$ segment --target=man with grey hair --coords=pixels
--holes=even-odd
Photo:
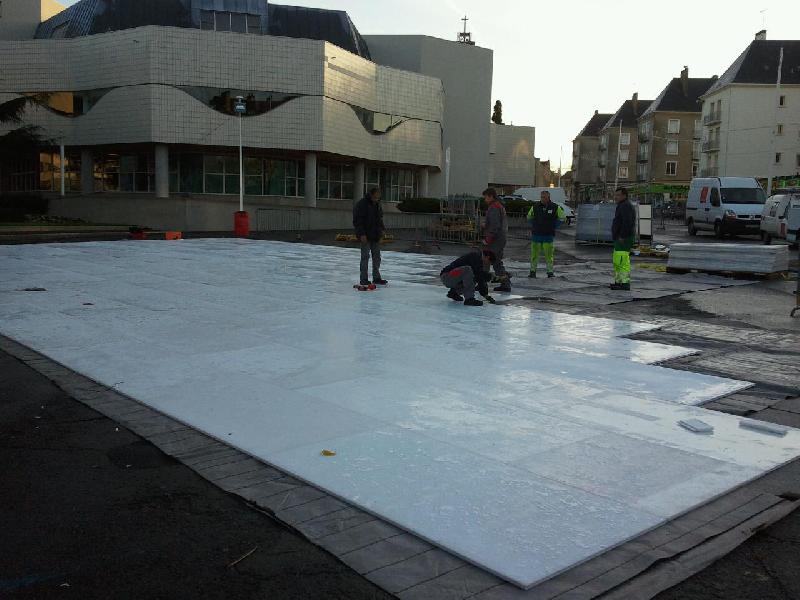
[[[382,208],[380,204],[381,192],[379,188],[372,188],[367,196],[366,196],[355,205],[353,213],[353,223],[356,235],[361,245],[360,280],[360,285],[365,286],[370,285],[369,274],[368,270],[370,257],[372,258],[373,284],[378,285],[387,285],[388,281],[383,279],[380,272],[381,262],[381,256],[380,243],[385,231]]]

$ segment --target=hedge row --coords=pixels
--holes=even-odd
[[[43,215],[47,214],[48,208],[48,199],[38,194],[0,194],[0,221],[21,222],[25,220],[26,215]]]

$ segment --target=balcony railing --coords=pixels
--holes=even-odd
[[[713,177],[718,176],[719,171],[718,167],[709,167],[711,168],[702,169],[700,172],[700,176],[703,177]]]
[[[714,152],[719,151],[720,147],[720,142],[717,138],[703,142],[702,151],[707,153],[710,152]]]
[[[650,141],[652,136],[652,132],[649,130],[639,130],[638,136],[638,140],[641,142],[646,142]]]
[[[597,165],[598,167],[602,169],[606,168],[607,163],[605,159],[599,159]]]
[[[704,116],[703,121],[705,126],[713,125],[719,123],[721,123],[722,119],[721,111],[716,111]]]
[[[642,163],[650,162],[649,161],[649,153],[648,151],[644,151],[640,148],[638,152],[637,153],[637,162]]]

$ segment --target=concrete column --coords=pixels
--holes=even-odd
[[[155,192],[157,198],[169,198],[169,149],[167,145],[158,143],[155,147]]]
[[[355,167],[354,188],[353,199],[355,203],[365,196],[366,173],[366,164],[363,162],[358,162]]]
[[[429,172],[427,168],[423,167],[418,170],[418,196],[424,198],[429,197]]]
[[[307,207],[315,208],[317,205],[317,155],[314,153],[307,153],[305,156],[305,198]]]
[[[81,149],[81,191],[83,195],[94,194],[94,152],[90,149]]]

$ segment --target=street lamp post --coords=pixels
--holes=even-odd
[[[235,224],[234,228],[237,236],[246,237],[249,235],[249,216],[244,210],[244,189],[243,156],[242,125],[243,115],[247,109],[245,101],[242,96],[237,96],[235,100],[234,110],[238,114],[239,126],[239,211],[235,216]]]

